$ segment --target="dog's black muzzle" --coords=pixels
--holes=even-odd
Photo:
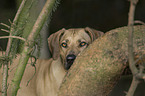
[[[69,56],[68,54],[66,58],[65,69],[68,70],[70,68],[76,58],[77,57],[73,54],[69,54]]]

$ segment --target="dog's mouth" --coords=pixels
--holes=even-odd
[[[68,70],[69,70],[71,66],[76,58],[77,57],[73,54],[71,54],[66,57],[65,69]]]

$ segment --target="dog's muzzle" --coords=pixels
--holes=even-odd
[[[73,54],[69,54],[71,55],[67,55],[66,59],[65,68],[67,70],[70,68],[76,58],[77,57]]]

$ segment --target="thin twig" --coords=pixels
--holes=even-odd
[[[12,22],[9,18],[8,20],[11,25],[12,25]]]
[[[8,28],[10,28],[10,26],[6,24],[2,23],[0,23],[2,25]]]
[[[23,41],[26,41],[26,39],[18,36],[1,36],[0,39],[12,38],[19,39]]]
[[[22,11],[24,6],[26,2],[26,0],[22,0],[21,4],[19,8],[13,21],[14,25],[16,23],[20,15],[21,11]]]
[[[135,20],[135,22],[133,23],[145,25],[145,23],[144,22],[139,20]]]
[[[133,75],[133,80],[131,84],[130,88],[126,96],[133,96],[134,93],[138,85],[139,81],[136,77],[137,73],[138,75],[138,70],[135,65],[134,62],[136,61],[134,61],[133,46],[133,34],[134,28],[133,30],[134,20],[135,8],[138,1],[139,0],[130,0],[130,5],[129,16],[128,23],[129,31],[128,46],[129,60],[129,66]]]
[[[129,24],[128,22],[129,30],[128,46],[129,58],[129,65],[133,75],[137,74],[138,72],[137,68],[136,68],[135,64],[132,63],[134,63],[134,59],[133,48],[133,34],[134,28],[133,27],[134,23],[134,19],[135,7],[136,4],[132,1],[134,0],[130,1],[131,6],[130,4],[129,18],[129,22],[128,20]]]
[[[0,30],[8,33],[11,31],[3,29],[2,29]]]
[[[126,96],[133,96],[136,89],[140,81],[134,76],[133,75],[133,79],[129,90]]]

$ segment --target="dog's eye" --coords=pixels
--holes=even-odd
[[[67,43],[62,43],[61,46],[65,48],[67,47]]]
[[[84,42],[81,42],[80,45],[80,47],[82,47],[86,45],[88,43]]]

